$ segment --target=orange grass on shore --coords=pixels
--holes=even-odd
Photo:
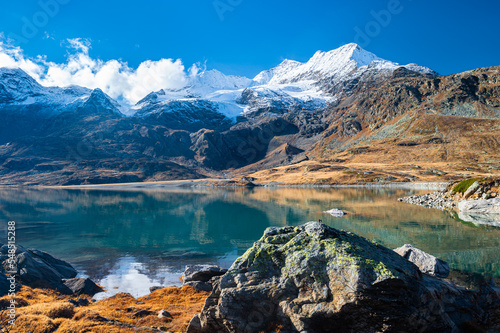
[[[186,286],[181,288],[170,287],[157,290],[150,294],[136,299],[129,294],[121,293],[109,298],[95,302],[91,302],[88,306],[75,306],[69,302],[70,298],[74,300],[78,298],[63,295],[50,290],[23,287],[16,295],[16,318],[15,325],[9,328],[8,332],[17,333],[49,333],[53,332],[70,333],[88,332],[107,333],[115,333],[136,332],[139,327],[142,332],[156,332],[160,331],[181,332],[185,330],[190,320],[196,312],[200,312],[209,293]],[[0,299],[0,307],[5,308],[11,300],[7,295]],[[169,312],[172,318],[158,318],[158,313],[161,309]],[[145,314],[136,315],[141,310],[151,311]]]

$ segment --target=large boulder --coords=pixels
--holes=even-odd
[[[500,227],[500,198],[493,198],[491,199],[465,200],[458,202],[458,206],[459,212],[458,217],[462,220],[467,222],[471,222],[475,224],[479,224],[490,225]]]
[[[54,289],[63,293],[68,294],[72,293],[71,289],[64,285],[63,279],[73,278],[77,275],[77,271],[68,263],[62,260],[55,258],[49,254],[41,251],[26,249],[18,244],[15,249],[15,253],[13,258],[14,264],[16,270],[13,274],[17,282],[23,285],[34,287]],[[11,267],[7,259],[9,259],[7,245],[3,245],[0,249],[0,262],[6,271],[10,271]]]
[[[397,253],[408,260],[413,263],[424,273],[444,278],[448,276],[450,271],[448,263],[429,254],[409,244],[406,244],[394,250]]]
[[[457,332],[466,325],[485,325],[483,319],[487,317],[488,310],[482,309],[474,293],[421,272],[415,265],[391,250],[348,232],[339,231],[316,222],[310,222],[300,227],[268,228],[261,239],[242,255],[216,283],[201,312],[191,319],[187,333],[216,332],[269,332],[278,330],[284,332]]]

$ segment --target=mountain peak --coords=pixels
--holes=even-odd
[[[42,86],[33,78],[20,68],[14,68],[4,67],[0,69],[0,82],[6,84],[7,84],[13,88],[22,89],[23,87],[27,88],[40,87]]]
[[[287,84],[306,81],[328,80],[332,82],[340,81],[367,70],[375,70],[384,72],[393,71],[399,67],[407,67],[412,70],[422,73],[434,73],[429,69],[421,66],[415,65],[400,66],[399,64],[379,58],[374,54],[365,50],[356,43],[350,43],[330,51],[318,51],[305,63],[286,60],[276,67],[270,70],[262,72],[255,77],[254,81],[258,84]]]
[[[337,67],[346,66],[349,62],[354,61],[358,68],[359,67],[369,65],[372,61],[379,60],[383,60],[372,53],[365,50],[355,43],[350,43],[333,50],[327,52],[317,51],[314,55],[305,65],[309,65],[312,70],[325,71],[326,67]]]
[[[97,88],[92,91],[90,95],[83,105],[78,109],[80,113],[93,114],[121,114],[119,104],[103,92],[100,88]]]
[[[238,76],[232,75],[226,75],[215,69],[210,70],[206,70],[194,76],[190,80],[189,85],[193,88],[198,89],[202,87],[207,88],[218,90],[223,90],[240,89],[248,86],[251,80],[245,77]]]

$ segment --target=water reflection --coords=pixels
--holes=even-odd
[[[2,188],[0,192],[0,224],[5,225],[8,220],[16,220],[18,229],[18,243],[46,251],[71,262],[82,272],[113,289],[115,285],[132,292],[130,280],[142,285],[141,293],[152,284],[178,283],[178,276],[186,263],[220,263],[227,266],[261,236],[266,227],[302,224],[307,221],[320,219],[333,227],[351,231],[392,248],[410,243],[448,261],[452,268],[500,277],[498,250],[500,246],[500,230],[486,227],[478,228],[455,221],[448,213],[397,202],[395,198],[422,192],[409,190],[384,188],[378,189],[351,188],[337,189],[266,189],[262,188],[225,190],[221,189],[190,189],[143,191],[28,189]],[[332,208],[337,208],[351,213],[343,218],[334,218],[321,212]],[[5,228],[1,228],[0,237],[5,240]]]

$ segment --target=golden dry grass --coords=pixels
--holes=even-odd
[[[157,290],[146,296],[137,299],[128,294],[120,293],[110,298],[96,302],[84,307],[76,307],[67,301],[75,298],[62,295],[49,290],[24,287],[16,295],[17,312],[16,325],[9,330],[13,333],[48,333],[52,332],[71,333],[89,332],[104,333],[115,333],[136,332],[136,328],[143,328],[142,332],[154,331],[145,328],[160,328],[172,332],[181,332],[185,330],[190,320],[196,312],[200,312],[205,300],[209,293],[196,290],[190,287],[178,288],[174,287]],[[161,310],[167,310],[172,316],[171,320],[158,318],[157,313]],[[140,310],[149,310],[152,314],[142,317],[137,317],[133,315]],[[0,299],[0,305],[9,300],[7,296]]]
[[[370,183],[391,177],[398,182],[412,180],[418,182],[445,182],[467,178],[492,176],[500,174],[500,120],[446,116],[418,112],[397,117],[388,122],[378,130],[371,130],[367,127],[353,137],[339,137],[335,134],[319,141],[308,153],[309,160],[298,164],[263,170],[253,173],[244,173],[245,169],[235,170],[235,179],[244,175],[254,177],[258,183],[278,182],[284,184],[313,184],[320,185],[339,184]],[[339,150],[336,143],[330,147],[331,142],[336,142],[345,148]],[[435,173],[434,170],[445,171],[446,175]]]

